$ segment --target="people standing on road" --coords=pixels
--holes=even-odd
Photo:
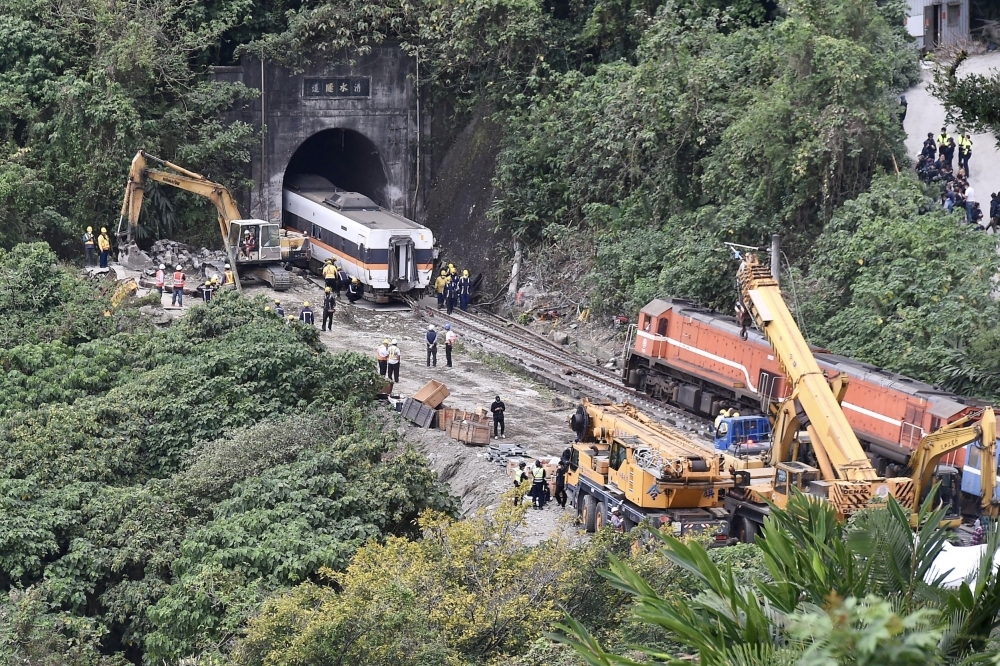
[[[398,383],[399,381],[399,373],[401,358],[401,352],[397,345],[397,340],[392,339],[388,351],[388,378],[392,381]]]
[[[936,138],[936,142],[938,149],[939,153],[943,152],[943,148],[947,146],[948,142],[951,137],[948,135],[946,127],[942,127],[941,132]]]
[[[958,141],[958,163],[960,168],[964,168],[966,177],[970,177],[969,161],[972,150],[972,142],[968,132],[963,132]]]
[[[947,144],[942,149],[942,154],[949,169],[953,169],[953,164],[956,148],[955,142],[953,138],[949,138]]]
[[[531,494],[533,507],[540,509],[544,508],[545,496],[546,472],[540,460],[536,459],[532,471],[532,483]]]
[[[518,471],[515,475],[514,484],[515,489],[519,489],[522,488],[522,484],[528,481],[528,475],[526,471],[526,462],[521,461],[518,467]],[[514,496],[514,506],[520,505],[524,494],[523,492],[517,492]]]
[[[451,278],[445,287],[446,312],[450,315],[453,311],[457,297],[457,279]]]
[[[611,511],[611,513],[609,521],[611,526],[615,531],[624,532],[624,520],[621,514],[621,510],[619,506],[615,506]]]
[[[82,241],[84,245],[85,253],[85,266],[92,266],[96,263],[95,252],[95,240],[92,227],[88,226],[82,237]]]
[[[309,302],[305,301],[302,308],[300,310],[299,317],[299,321],[308,325],[314,325],[314,315]]]
[[[445,287],[450,279],[447,270],[442,270],[440,274],[436,280],[434,285],[437,297],[437,306],[439,310],[444,309],[445,293]]]
[[[276,299],[274,301],[274,310],[279,316],[283,318],[285,317],[285,313],[280,300]]]
[[[972,215],[976,202],[976,198],[974,188],[970,185],[965,188],[964,199],[965,197],[965,204],[967,215],[967,220],[972,223]]]
[[[460,306],[463,311],[467,312],[471,296],[471,280],[468,270],[462,270],[462,276],[458,280],[458,291],[460,302]]]
[[[457,339],[457,334],[452,329],[451,324],[446,324],[445,327],[446,334],[445,335],[445,344],[446,366],[450,368],[452,367],[452,355],[453,347]]]
[[[565,509],[567,504],[568,498],[565,487],[565,476],[568,470],[568,462],[562,458],[557,466],[555,473],[555,500],[560,507]]]
[[[494,420],[494,439],[498,439],[498,429],[499,431],[499,438],[505,438],[505,423],[504,421],[505,405],[501,400],[500,396],[497,395],[494,402],[491,405],[491,410]]]
[[[380,376],[388,378],[388,364],[390,340],[387,338],[382,341],[382,344],[377,349],[377,357],[379,372]]]
[[[931,162],[938,152],[936,146],[933,133],[929,132],[923,144],[923,147],[921,152],[921,156],[930,158]]]
[[[454,264],[450,263],[448,265],[448,274],[450,278],[454,281],[458,276],[458,271]]]
[[[982,225],[981,221],[983,217],[983,213],[978,202],[976,202],[970,214],[970,222],[980,228],[982,228]]]
[[[158,290],[158,291],[162,299],[165,282],[165,264],[160,264],[157,271],[155,275],[155,286]]]
[[[346,289],[346,296],[349,302],[352,304],[356,303],[362,296],[362,287],[358,278],[354,276],[351,280]]]
[[[1000,198],[996,193],[992,193],[989,211],[989,222],[986,227],[986,230],[993,229],[994,233],[1000,233]]]
[[[338,271],[332,260],[328,258],[325,262],[322,272],[326,288],[327,286],[332,290],[336,288],[336,284],[338,281]]]
[[[100,253],[100,268],[107,268],[108,264],[108,259],[111,247],[111,242],[106,228],[102,227],[101,232],[97,240]]]
[[[182,270],[182,265],[177,265],[173,276],[172,299],[172,305],[183,307],[183,291],[186,281],[186,277]]]
[[[324,296],[322,325],[321,330],[325,331],[329,328],[332,332],[332,325],[336,304],[336,298],[332,291],[331,287],[326,287]]]
[[[438,335],[434,325],[429,325],[426,335],[427,355],[427,367],[431,367],[433,361],[433,366],[436,367],[437,355],[437,339]]]

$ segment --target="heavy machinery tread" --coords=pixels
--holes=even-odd
[[[268,281],[274,290],[279,291],[285,291],[289,289],[291,285],[290,273],[282,269],[278,268],[279,269],[268,269],[267,271],[271,279]]]
[[[594,533],[596,525],[597,503],[594,497],[588,494],[583,497],[582,508],[582,517],[585,531],[589,533]]]

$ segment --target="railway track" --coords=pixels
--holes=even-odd
[[[651,399],[646,395],[623,385],[618,372],[592,364],[542,336],[496,315],[456,311],[451,314],[410,301],[413,311],[430,322],[452,323],[468,339],[488,351],[499,354],[524,366],[532,377],[575,398],[585,397],[620,402],[626,400],[642,409],[648,414],[674,427],[695,433],[711,440],[711,425],[709,421],[672,406]]]

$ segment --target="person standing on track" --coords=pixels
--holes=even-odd
[[[332,325],[336,304],[336,298],[332,291],[332,287],[326,287],[324,296],[322,326],[320,330],[325,331],[329,328],[332,332]]]
[[[399,383],[399,373],[401,358],[401,352],[397,345],[397,340],[393,339],[388,348],[388,378],[395,383]]]
[[[382,344],[377,349],[377,357],[379,372],[380,376],[388,378],[388,364],[390,340],[387,338],[382,341]]]
[[[446,334],[445,335],[445,344],[446,366],[450,368],[452,367],[452,355],[453,347],[457,339],[457,334],[452,329],[451,324],[446,324],[445,327]]]
[[[437,355],[437,340],[438,336],[434,325],[429,325],[426,335],[427,353],[427,367],[431,367],[433,362],[433,366],[436,367]]]
[[[458,291],[460,302],[460,306],[463,311],[467,312],[471,296],[471,289],[472,285],[468,270],[462,270],[462,276],[458,280]]]
[[[505,423],[504,421],[505,405],[501,400],[499,395],[497,395],[494,402],[491,405],[491,413],[493,414],[494,422],[494,439],[498,438],[497,433],[499,429],[499,438],[505,438]]]
[[[458,290],[457,287],[457,281],[453,276],[445,287],[446,312],[450,315],[453,311],[455,304]]]

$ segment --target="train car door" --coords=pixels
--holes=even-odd
[[[389,247],[388,276],[390,284],[394,285],[401,291],[408,290],[416,280],[416,269],[414,245],[413,240],[408,236],[397,236],[390,238]]]

